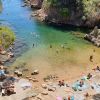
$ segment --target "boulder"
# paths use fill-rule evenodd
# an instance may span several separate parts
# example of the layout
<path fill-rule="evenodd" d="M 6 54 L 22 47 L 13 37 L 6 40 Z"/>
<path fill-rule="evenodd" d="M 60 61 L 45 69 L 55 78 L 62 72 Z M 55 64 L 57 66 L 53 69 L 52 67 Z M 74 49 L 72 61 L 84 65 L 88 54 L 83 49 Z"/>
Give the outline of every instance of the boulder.
<path fill-rule="evenodd" d="M 18 77 L 22 76 L 22 72 L 19 71 L 17 74 Z"/>
<path fill-rule="evenodd" d="M 7 53 L 9 57 L 14 57 L 14 54 L 11 52 L 9 52 Z"/>
<path fill-rule="evenodd" d="M 5 51 L 0 51 L 0 54 L 4 55 L 8 52 Z"/>
<path fill-rule="evenodd" d="M 54 92 L 56 89 L 57 88 L 49 87 L 48 86 L 48 91 L 50 91 Z"/>
<path fill-rule="evenodd" d="M 39 81 L 35 78 L 33 78 L 32 80 L 33 82 L 37 82 Z"/>
<path fill-rule="evenodd" d="M 100 35 L 98 35 L 97 39 L 100 40 Z"/>
<path fill-rule="evenodd" d="M 19 77 L 22 76 L 22 72 L 18 70 L 15 70 L 14 73 L 15 74 Z"/>
<path fill-rule="evenodd" d="M 37 97 L 37 99 L 42 100 L 43 100 L 43 98 L 41 94 L 40 93 Z"/>
<path fill-rule="evenodd" d="M 34 13 L 31 14 L 31 18 L 32 17 L 38 16 L 38 14 L 34 12 Z"/>
<path fill-rule="evenodd" d="M 47 85 L 46 84 L 42 84 L 42 88 L 47 89 Z"/>
<path fill-rule="evenodd" d="M 97 42 L 96 45 L 98 47 L 100 47 L 100 43 Z"/>
<path fill-rule="evenodd" d="M 48 92 L 46 91 L 44 91 L 40 94 L 44 95 L 48 95 Z"/>
<path fill-rule="evenodd" d="M 98 34 L 99 31 L 97 26 L 95 26 L 93 31 L 93 35 L 97 38 Z"/>
<path fill-rule="evenodd" d="M 6 55 L 4 55 L 0 54 L 0 62 L 2 66 L 4 63 L 9 61 L 10 59 L 11 58 Z"/>
<path fill-rule="evenodd" d="M 17 74 L 18 72 L 18 70 L 16 70 L 15 69 L 14 74 Z"/>
<path fill-rule="evenodd" d="M 39 70 L 34 70 L 31 74 L 31 75 L 35 75 L 39 74 Z"/>
<path fill-rule="evenodd" d="M 95 43 L 96 42 L 96 38 L 94 36 L 91 40 L 92 43 Z"/>
<path fill-rule="evenodd" d="M 33 78 L 30 77 L 29 79 L 28 77 L 29 81 L 33 81 Z"/>
<path fill-rule="evenodd" d="M 29 97 L 35 97 L 39 94 L 34 92 L 30 92 L 26 95 Z"/>
<path fill-rule="evenodd" d="M 93 43 L 95 46 L 100 47 L 100 31 L 96 26 L 93 31 L 89 34 L 87 34 L 84 36 L 84 40 L 85 39 Z"/>
<path fill-rule="evenodd" d="M 31 9 L 32 8 L 40 9 L 42 5 L 43 0 L 30 0 Z"/>
<path fill-rule="evenodd" d="M 0 60 L 0 65 L 3 65 L 4 63 L 4 62 Z"/>
<path fill-rule="evenodd" d="M 84 36 L 84 40 L 85 39 L 89 41 L 91 41 L 92 37 L 91 35 L 87 34 Z"/>
<path fill-rule="evenodd" d="M 30 78 L 30 76 L 26 76 L 26 78 Z"/>
<path fill-rule="evenodd" d="M 46 85 L 53 86 L 53 82 L 48 82 L 48 84 Z"/>
<path fill-rule="evenodd" d="M 25 68 L 21 71 L 27 72 L 25 71 L 29 71 L 29 69 Z"/>

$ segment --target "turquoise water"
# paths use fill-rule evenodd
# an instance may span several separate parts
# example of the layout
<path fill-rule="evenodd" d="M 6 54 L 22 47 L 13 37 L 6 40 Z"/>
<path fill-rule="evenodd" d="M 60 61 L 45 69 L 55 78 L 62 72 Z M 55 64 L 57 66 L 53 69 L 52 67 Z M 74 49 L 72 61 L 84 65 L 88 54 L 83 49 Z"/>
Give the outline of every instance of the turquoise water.
<path fill-rule="evenodd" d="M 37 44 L 38 45 L 42 44 L 46 45 L 52 43 L 63 43 L 67 42 L 71 44 L 73 44 L 74 41 L 76 43 L 81 42 L 83 45 L 82 41 L 83 42 L 82 40 L 74 38 L 76 37 L 71 34 L 71 31 L 69 31 L 59 30 L 49 26 L 43 24 L 38 22 L 33 18 L 34 19 L 30 19 L 31 9 L 22 7 L 20 6 L 23 5 L 23 0 L 2 0 L 3 6 L 3 10 L 0 16 L 0 20 L 4 21 L 2 22 L 8 24 L 9 26 L 13 28 L 15 32 L 17 37 L 24 38 L 25 42 L 31 47 L 33 43 Z"/>
<path fill-rule="evenodd" d="M 71 27 L 66 27 L 65 29 L 61 29 L 61 27 L 54 27 L 46 25 L 43 23 L 36 21 L 36 19 L 34 18 L 30 18 L 31 10 L 30 8 L 26 7 L 21 7 L 23 4 L 23 0 L 2 0 L 3 9 L 1 14 L 0 15 L 0 20 L 3 25 L 6 25 L 12 28 L 14 31 L 16 35 L 17 40 L 20 41 L 17 45 L 18 45 L 18 48 L 16 48 L 16 52 L 21 52 L 20 57 L 19 55 L 14 63 L 24 62 L 29 63 L 29 60 L 33 61 L 34 59 L 37 60 L 41 61 L 41 60 L 46 61 L 48 61 L 46 62 L 53 66 L 58 66 L 63 62 L 77 63 L 79 61 L 76 61 L 76 57 L 73 57 L 80 54 L 81 54 L 80 50 L 85 50 L 86 48 L 91 47 L 90 43 L 86 41 L 82 38 L 84 34 L 80 33 L 80 28 L 79 30 Z M 26 47 L 22 49 L 20 49 L 20 48 L 25 45 Z M 52 49 L 48 46 L 52 45 L 53 46 Z M 75 32 L 80 34 L 74 35 Z M 64 49 L 60 46 L 64 45 Z M 35 46 L 33 47 L 32 48 L 33 42 Z M 37 65 L 38 62 L 35 61 L 36 65 Z M 61 52 L 58 54 L 57 56 L 57 52 Z M 67 54 L 67 58 L 66 56 Z M 22 44 L 24 45 L 21 45 Z"/>

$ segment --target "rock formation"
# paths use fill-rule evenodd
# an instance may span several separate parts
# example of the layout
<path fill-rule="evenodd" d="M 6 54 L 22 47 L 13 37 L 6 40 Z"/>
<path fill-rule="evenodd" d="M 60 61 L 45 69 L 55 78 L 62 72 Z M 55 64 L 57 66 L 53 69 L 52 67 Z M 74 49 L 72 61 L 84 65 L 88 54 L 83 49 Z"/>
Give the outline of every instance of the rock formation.
<path fill-rule="evenodd" d="M 100 28 L 99 30 L 97 26 L 96 26 L 93 31 L 89 34 L 86 34 L 84 38 L 89 41 L 91 42 L 98 47 L 100 47 Z"/>
<path fill-rule="evenodd" d="M 31 7 L 34 8 L 40 8 L 42 9 L 37 12 L 37 16 L 40 17 L 41 20 L 51 23 L 60 24 L 68 24 L 78 26 L 87 26 L 89 27 L 100 26 L 100 0 L 24 0 L 30 2 Z"/>
<path fill-rule="evenodd" d="M 27 5 L 31 7 L 32 8 L 39 9 L 43 6 L 42 5 L 43 0 L 26 0 L 24 1 L 25 5 Z"/>

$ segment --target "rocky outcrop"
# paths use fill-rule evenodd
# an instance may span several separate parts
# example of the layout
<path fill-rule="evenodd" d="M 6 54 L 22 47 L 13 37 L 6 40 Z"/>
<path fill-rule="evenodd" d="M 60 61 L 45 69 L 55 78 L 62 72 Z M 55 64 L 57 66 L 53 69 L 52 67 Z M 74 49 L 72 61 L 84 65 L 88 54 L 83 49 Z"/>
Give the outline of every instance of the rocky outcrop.
<path fill-rule="evenodd" d="M 100 47 L 100 29 L 96 28 L 98 27 L 96 26 L 93 31 L 89 34 L 86 34 L 84 38 L 89 41 L 91 42 L 98 47 Z"/>
<path fill-rule="evenodd" d="M 14 56 L 13 53 L 12 53 L 10 51 L 8 52 L 7 50 L 8 50 L 9 47 L 11 49 L 10 47 L 14 42 L 15 41 L 15 35 L 14 32 L 9 28 L 5 26 L 0 26 L 0 64 L 4 64 L 5 62 L 8 62 Z M 6 51 L 5 50 L 6 50 Z M 6 51 L 7 51 L 7 52 Z"/>
<path fill-rule="evenodd" d="M 35 8 L 39 9 L 43 6 L 42 5 L 43 0 L 30 0 L 31 4 L 31 8 Z"/>
<path fill-rule="evenodd" d="M 100 26 L 100 0 L 27 0 L 30 1 L 31 5 L 33 5 L 33 7 L 38 5 L 39 3 L 39 6 L 42 10 L 37 13 L 40 13 L 36 15 L 40 15 L 38 16 L 42 18 L 44 22 L 45 21 L 50 23 L 63 24 L 68 24 L 78 26 L 87 26 L 89 27 Z"/>
<path fill-rule="evenodd" d="M 43 6 L 42 5 L 43 0 L 26 0 L 24 1 L 25 5 L 27 5 L 31 7 L 32 8 L 39 9 Z"/>

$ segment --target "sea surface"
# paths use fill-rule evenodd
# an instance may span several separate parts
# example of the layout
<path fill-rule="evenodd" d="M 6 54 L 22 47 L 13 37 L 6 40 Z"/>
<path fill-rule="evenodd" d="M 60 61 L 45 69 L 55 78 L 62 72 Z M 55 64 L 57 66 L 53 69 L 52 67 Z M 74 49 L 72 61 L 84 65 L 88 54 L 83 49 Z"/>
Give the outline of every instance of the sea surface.
<path fill-rule="evenodd" d="M 50 69 L 56 68 L 55 70 L 57 70 L 57 68 L 61 68 L 60 70 L 65 69 L 68 71 L 70 69 L 74 69 L 78 70 L 78 69 L 82 71 L 82 70 L 86 70 L 88 64 L 91 64 L 91 62 L 89 62 L 89 56 L 93 54 L 93 50 L 96 49 L 97 51 L 96 55 L 97 62 L 95 62 L 92 64 L 98 63 L 100 57 L 97 57 L 99 54 L 100 50 L 92 45 L 92 44 L 83 39 L 83 37 L 86 31 L 84 30 L 86 29 L 75 28 L 70 26 L 56 27 L 48 25 L 45 24 L 38 21 L 34 18 L 31 18 L 30 16 L 32 12 L 32 11 L 30 8 L 26 7 L 22 7 L 23 3 L 23 0 L 2 0 L 2 11 L 0 15 L 0 21 L 1 25 L 5 25 L 10 27 L 15 33 L 16 34 L 16 38 L 14 52 L 16 56 L 16 58 L 12 64 L 11 62 L 12 65 L 17 66 L 21 63 L 25 63 L 32 67 L 32 66 L 36 66 L 43 69 L 47 68 Z"/>

